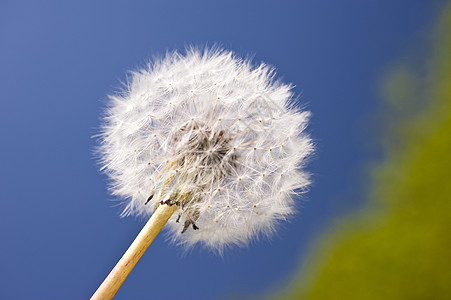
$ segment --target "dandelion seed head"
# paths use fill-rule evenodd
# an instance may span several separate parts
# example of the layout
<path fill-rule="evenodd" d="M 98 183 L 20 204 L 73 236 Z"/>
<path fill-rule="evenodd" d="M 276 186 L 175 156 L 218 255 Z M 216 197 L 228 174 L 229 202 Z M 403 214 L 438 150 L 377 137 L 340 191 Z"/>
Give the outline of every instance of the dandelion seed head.
<path fill-rule="evenodd" d="M 238 58 L 231 52 L 220 49 L 201 49 L 190 48 L 184 55 L 174 52 L 138 71 L 132 72 L 122 93 L 110 96 L 110 106 L 106 109 L 101 135 L 100 155 L 103 168 L 111 179 L 111 190 L 113 194 L 123 200 L 124 208 L 122 215 L 151 215 L 160 202 L 169 201 L 178 205 L 178 209 L 168 222 L 169 230 L 174 241 L 189 246 L 199 243 L 219 251 L 232 244 L 244 245 L 257 236 L 268 235 L 273 232 L 278 221 L 284 220 L 294 212 L 293 195 L 304 192 L 309 184 L 308 174 L 303 170 L 306 158 L 314 150 L 309 136 L 304 133 L 310 114 L 294 107 L 291 86 L 274 80 L 275 71 L 264 64 L 255 66 L 249 61 Z"/>

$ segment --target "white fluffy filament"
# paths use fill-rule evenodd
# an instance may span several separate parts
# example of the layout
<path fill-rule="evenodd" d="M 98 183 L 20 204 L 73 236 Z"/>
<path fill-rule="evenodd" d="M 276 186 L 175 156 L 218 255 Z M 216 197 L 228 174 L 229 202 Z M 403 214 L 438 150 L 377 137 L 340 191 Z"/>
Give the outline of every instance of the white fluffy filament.
<path fill-rule="evenodd" d="M 111 192 L 124 200 L 125 208 L 122 215 L 151 215 L 159 203 L 177 204 L 179 208 L 167 224 L 176 242 L 190 246 L 200 242 L 210 248 L 220 251 L 226 246 L 233 244 L 245 245 L 253 237 L 272 233 L 278 220 L 283 220 L 294 212 L 293 194 L 305 191 L 309 183 L 308 176 L 302 169 L 305 159 L 314 150 L 310 139 L 304 132 L 310 113 L 293 108 L 291 86 L 273 80 L 274 70 L 263 64 L 255 67 L 248 61 L 237 58 L 233 53 L 219 49 L 189 49 L 185 55 L 174 52 L 141 70 L 132 73 L 127 85 L 122 93 L 110 96 L 110 105 L 106 110 L 101 136 L 100 154 L 103 167 L 112 180 Z"/>

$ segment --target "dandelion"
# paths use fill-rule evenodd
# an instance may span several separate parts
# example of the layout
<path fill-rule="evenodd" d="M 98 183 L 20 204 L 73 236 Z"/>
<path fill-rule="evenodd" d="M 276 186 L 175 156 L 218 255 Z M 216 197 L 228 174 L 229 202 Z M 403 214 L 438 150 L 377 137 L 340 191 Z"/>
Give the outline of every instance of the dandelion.
<path fill-rule="evenodd" d="M 132 73 L 123 92 L 110 97 L 110 105 L 105 114 L 101 137 L 100 151 L 103 168 L 112 180 L 111 192 L 123 200 L 124 208 L 122 215 L 149 216 L 164 208 L 169 211 L 165 216 L 168 221 L 167 226 L 174 242 L 188 246 L 199 244 L 218 252 L 231 245 L 245 245 L 254 237 L 271 235 L 279 220 L 284 220 L 294 212 L 293 195 L 305 191 L 309 183 L 308 174 L 302 170 L 306 158 L 313 150 L 310 138 L 304 132 L 310 113 L 294 107 L 292 87 L 275 80 L 274 69 L 264 64 L 255 67 L 250 61 L 238 58 L 233 53 L 218 48 L 201 50 L 192 48 L 187 50 L 185 55 L 173 52 L 143 69 Z"/>

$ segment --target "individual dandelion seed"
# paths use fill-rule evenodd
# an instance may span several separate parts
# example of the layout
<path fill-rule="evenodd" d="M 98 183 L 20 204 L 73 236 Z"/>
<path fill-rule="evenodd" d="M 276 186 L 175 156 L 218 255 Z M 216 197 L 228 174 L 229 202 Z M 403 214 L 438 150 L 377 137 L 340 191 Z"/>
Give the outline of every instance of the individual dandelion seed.
<path fill-rule="evenodd" d="M 218 48 L 201 50 L 192 47 L 183 55 L 177 52 L 170 53 L 139 71 L 132 72 L 122 93 L 110 97 L 110 105 L 105 113 L 102 130 L 100 151 L 103 168 L 112 180 L 111 192 L 123 200 L 124 208 L 122 215 L 153 216 L 149 222 L 163 214 L 165 219 L 160 228 L 166 223 L 174 242 L 188 246 L 200 244 L 219 252 L 231 245 L 245 245 L 255 236 L 272 234 L 278 221 L 284 220 L 295 211 L 292 195 L 305 191 L 309 183 L 308 175 L 302 168 L 306 158 L 313 150 L 311 140 L 304 132 L 310 114 L 295 107 L 291 86 L 274 80 L 275 70 L 263 64 L 254 67 L 250 61 L 241 59 L 232 53 Z"/>

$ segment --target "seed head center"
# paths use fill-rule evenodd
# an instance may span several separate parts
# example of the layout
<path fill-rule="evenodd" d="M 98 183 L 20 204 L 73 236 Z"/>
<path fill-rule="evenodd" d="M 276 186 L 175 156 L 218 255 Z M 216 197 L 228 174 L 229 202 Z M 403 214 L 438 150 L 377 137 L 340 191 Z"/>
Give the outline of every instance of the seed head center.
<path fill-rule="evenodd" d="M 205 125 L 192 121 L 183 126 L 177 134 L 175 140 L 177 143 L 176 150 L 181 157 L 180 163 L 188 167 L 197 167 L 199 173 L 195 176 L 208 176 L 210 181 L 219 181 L 225 178 L 225 176 L 231 173 L 232 169 L 236 167 L 237 155 L 230 143 L 233 139 L 227 136 L 226 131 L 221 129 L 215 130 Z M 205 181 L 205 178 L 200 180 Z"/>

